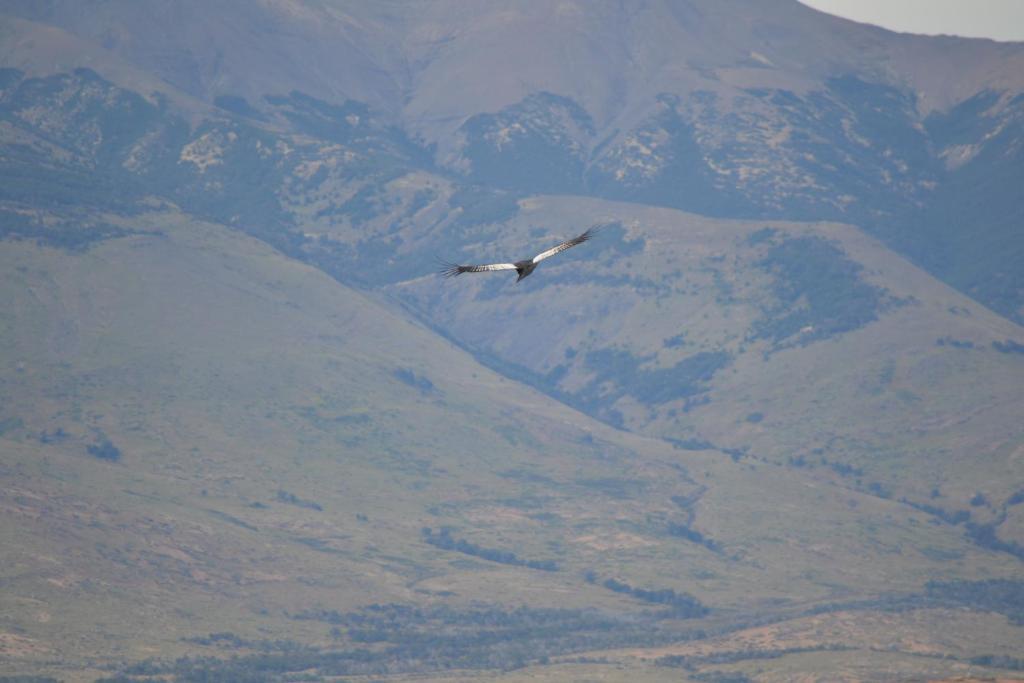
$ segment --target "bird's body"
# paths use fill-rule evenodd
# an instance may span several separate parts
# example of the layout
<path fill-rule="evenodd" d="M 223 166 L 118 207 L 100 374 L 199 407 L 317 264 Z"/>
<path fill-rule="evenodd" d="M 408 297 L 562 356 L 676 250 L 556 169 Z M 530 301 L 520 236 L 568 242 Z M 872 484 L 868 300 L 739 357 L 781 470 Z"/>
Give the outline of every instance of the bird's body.
<path fill-rule="evenodd" d="M 523 261 L 518 261 L 514 264 L 518 273 L 517 282 L 521 280 L 533 272 L 533 271 L 537 266 L 537 264 L 531 260 L 521 260 Z"/>
<path fill-rule="evenodd" d="M 476 265 L 461 265 L 449 263 L 445 263 L 441 274 L 447 277 L 457 276 L 467 272 L 485 272 L 503 270 L 515 270 L 518 274 L 517 282 L 530 275 L 541 261 L 588 240 L 593 236 L 595 229 L 591 228 L 580 235 L 543 252 L 532 258 L 509 263 L 500 263 Z"/>

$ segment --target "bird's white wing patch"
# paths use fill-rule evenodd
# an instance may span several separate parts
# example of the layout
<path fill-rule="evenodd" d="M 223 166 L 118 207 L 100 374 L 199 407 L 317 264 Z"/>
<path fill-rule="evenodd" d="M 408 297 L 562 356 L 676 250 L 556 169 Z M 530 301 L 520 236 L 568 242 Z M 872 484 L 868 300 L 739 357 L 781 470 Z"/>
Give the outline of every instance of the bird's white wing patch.
<path fill-rule="evenodd" d="M 470 272 L 481 272 L 507 270 L 516 270 L 516 265 L 509 263 L 483 264 L 481 265 L 462 265 L 445 263 L 441 274 L 447 277 L 457 276 L 463 273 Z"/>
<path fill-rule="evenodd" d="M 531 261 L 535 264 L 545 259 L 555 255 L 565 250 L 589 240 L 592 235 L 592 230 L 589 229 L 582 234 L 572 239 L 558 245 L 535 256 Z"/>

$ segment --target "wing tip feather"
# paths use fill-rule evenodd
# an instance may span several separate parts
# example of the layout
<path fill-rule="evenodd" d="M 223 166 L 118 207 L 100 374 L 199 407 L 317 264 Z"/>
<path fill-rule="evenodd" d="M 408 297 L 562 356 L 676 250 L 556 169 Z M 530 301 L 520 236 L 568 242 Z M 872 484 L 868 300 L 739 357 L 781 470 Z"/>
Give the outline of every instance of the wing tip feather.
<path fill-rule="evenodd" d="M 460 276 L 464 271 L 459 265 L 453 264 L 446 267 L 441 271 L 441 275 L 446 278 L 450 278 Z"/>
<path fill-rule="evenodd" d="M 463 273 L 464 269 L 460 265 L 442 260 L 439 259 L 440 267 L 438 274 L 445 278 L 455 277 Z"/>

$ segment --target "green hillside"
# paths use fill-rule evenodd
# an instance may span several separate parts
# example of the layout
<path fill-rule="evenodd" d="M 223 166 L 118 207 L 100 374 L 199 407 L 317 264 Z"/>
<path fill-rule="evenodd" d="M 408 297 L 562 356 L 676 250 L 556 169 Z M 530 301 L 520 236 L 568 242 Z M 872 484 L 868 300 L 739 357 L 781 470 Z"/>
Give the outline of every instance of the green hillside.
<path fill-rule="evenodd" d="M 110 222 L 131 234 L 72 252 L 17 241 L 3 243 L 4 473 L 4 648 L 10 671 L 36 671 L 80 681 L 149 657 L 165 662 L 185 653 L 274 657 L 287 661 L 299 647 L 321 673 L 505 667 L 611 647 L 652 645 L 796 616 L 842 603 L 860 610 L 889 594 L 925 606 L 927 581 L 1013 577 L 1017 560 L 973 547 L 954 526 L 932 524 L 928 514 L 771 464 L 734 460 L 715 450 L 681 450 L 661 441 L 619 432 L 490 371 L 420 326 L 245 236 L 191 220 L 169 207 Z M 467 637 L 483 611 L 556 629 L 539 644 L 506 627 L 481 643 Z M 413 644 L 438 627 L 449 622 L 452 641 L 432 663 L 422 662 Z M 364 648 L 366 641 L 395 644 L 358 666 L 337 654 Z M 365 639 L 374 603 L 398 610 Z"/>
<path fill-rule="evenodd" d="M 554 236 L 569 236 L 578 225 L 609 224 L 599 237 L 562 262 L 541 265 L 543 275 L 514 285 L 510 278 L 463 278 L 446 284 L 442 299 L 432 278 L 420 278 L 393 285 L 392 290 L 478 352 L 521 369 L 531 381 L 613 424 L 686 443 L 710 443 L 745 456 L 831 471 L 853 487 L 961 510 L 980 491 L 998 508 L 1020 488 L 1021 473 L 1012 455 L 1022 444 L 1013 416 L 1018 409 L 1024 362 L 1005 342 L 1024 338 L 1023 330 L 926 275 L 859 231 L 843 225 L 721 221 L 679 212 L 572 198 L 528 199 L 495 244 L 472 256 L 482 260 L 546 247 L 530 228 L 543 222 Z M 974 510 L 987 520 L 989 509 Z"/>

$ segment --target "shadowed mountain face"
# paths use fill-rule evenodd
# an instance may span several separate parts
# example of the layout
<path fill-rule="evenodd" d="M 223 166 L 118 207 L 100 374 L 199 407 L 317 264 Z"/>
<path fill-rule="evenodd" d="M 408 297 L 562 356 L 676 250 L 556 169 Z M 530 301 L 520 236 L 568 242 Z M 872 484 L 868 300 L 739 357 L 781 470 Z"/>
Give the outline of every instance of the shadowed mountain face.
<path fill-rule="evenodd" d="M 480 3 L 469 9 L 453 2 L 308 4 L 287 2 L 151 5 L 144 2 L 3 2 L 0 11 L 59 28 L 103 53 L 96 60 L 118 58 L 201 100 L 253 118 L 296 124 L 275 107 L 293 92 L 336 104 L 358 101 L 427 149 L 441 168 L 475 182 L 525 193 L 569 193 L 649 203 L 719 216 L 845 221 L 858 224 L 943 280 L 1017 322 L 1024 320 L 1024 283 L 1018 263 L 1024 251 L 1018 226 L 1022 214 L 1015 181 L 1022 174 L 1024 47 L 983 41 L 902 36 L 836 19 L 788 0 L 731 2 L 533 3 L 510 7 Z M 8 20 L 8 66 L 32 66 L 53 52 L 76 67 L 77 43 L 62 50 L 60 35 L 28 37 L 40 28 Z"/>
<path fill-rule="evenodd" d="M 746 680 L 760 670 L 784 680 L 799 675 L 938 677 L 958 668 L 1019 669 L 1024 492 L 1019 417 L 1024 381 L 1024 199 L 1024 46 L 899 35 L 839 20 L 786 0 L 616 3 L 308 2 L 0 2 L 0 532 L 12 556 L 2 569 L 0 651 L 16 672 L 90 681 L 114 671 L 143 680 L 262 680 L 427 674 L 517 679 L 515 669 L 554 679 Z M 545 262 L 521 284 L 505 272 L 438 279 L 436 257 L 468 264 L 526 258 L 598 224 L 596 238 Z"/>

